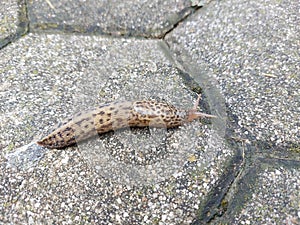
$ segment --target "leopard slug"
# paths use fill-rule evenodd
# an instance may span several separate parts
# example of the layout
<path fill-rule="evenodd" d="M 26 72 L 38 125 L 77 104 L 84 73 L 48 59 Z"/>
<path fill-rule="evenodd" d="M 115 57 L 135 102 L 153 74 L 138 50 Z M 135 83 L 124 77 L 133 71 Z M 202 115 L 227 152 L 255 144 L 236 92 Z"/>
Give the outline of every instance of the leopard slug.
<path fill-rule="evenodd" d="M 59 149 L 67 147 L 89 138 L 97 134 L 102 134 L 110 131 L 127 127 L 149 127 L 147 126 L 162 128 L 170 128 L 179 126 L 185 123 L 201 117 L 215 117 L 215 116 L 198 112 L 196 110 L 200 100 L 200 96 L 192 109 L 188 110 L 180 110 L 173 106 L 167 103 L 150 100 L 135 101 L 133 102 L 127 101 L 104 104 L 93 110 L 87 113 L 81 114 L 82 113 L 77 114 L 74 118 L 66 122 L 47 136 L 36 143 L 47 148 L 54 149 L 54 148 Z"/>

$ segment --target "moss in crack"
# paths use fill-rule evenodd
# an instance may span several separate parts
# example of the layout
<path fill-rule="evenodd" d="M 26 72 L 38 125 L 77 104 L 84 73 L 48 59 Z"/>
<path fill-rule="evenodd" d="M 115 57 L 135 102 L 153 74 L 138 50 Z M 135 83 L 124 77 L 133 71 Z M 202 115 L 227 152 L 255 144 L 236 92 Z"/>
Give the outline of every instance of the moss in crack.
<path fill-rule="evenodd" d="M 288 149 L 290 152 L 300 154 L 300 146 L 294 146 Z"/>
<path fill-rule="evenodd" d="M 7 147 L 7 151 L 10 152 L 15 148 L 15 143 L 12 142 L 11 141 Z"/>

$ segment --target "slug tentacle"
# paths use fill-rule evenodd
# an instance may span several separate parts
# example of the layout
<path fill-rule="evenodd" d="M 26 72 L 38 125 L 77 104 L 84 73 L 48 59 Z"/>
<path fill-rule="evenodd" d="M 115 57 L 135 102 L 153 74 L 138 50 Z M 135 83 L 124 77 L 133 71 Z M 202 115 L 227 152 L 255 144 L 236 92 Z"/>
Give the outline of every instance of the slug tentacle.
<path fill-rule="evenodd" d="M 96 109 L 84 114 L 78 114 L 71 120 L 70 120 L 41 140 L 37 142 L 40 145 L 49 148 L 53 148 L 60 149 L 75 144 L 80 141 L 87 139 L 98 134 L 102 134 L 110 131 L 128 127 L 149 127 L 170 128 L 179 126 L 185 123 L 201 117 L 215 117 L 215 116 L 198 112 L 196 111 L 201 97 L 199 96 L 192 110 L 180 110 L 168 103 L 151 100 L 149 101 L 145 100 L 132 102 L 127 101 L 123 102 L 115 102 L 101 105 Z"/>
<path fill-rule="evenodd" d="M 190 110 L 188 110 L 188 116 L 187 121 L 190 122 L 196 119 L 204 117 L 211 118 L 216 118 L 216 116 L 214 115 L 207 114 L 199 112 L 197 112 L 197 108 L 199 104 L 201 99 L 201 95 L 199 94 L 197 99 L 194 105 L 194 107 Z"/>

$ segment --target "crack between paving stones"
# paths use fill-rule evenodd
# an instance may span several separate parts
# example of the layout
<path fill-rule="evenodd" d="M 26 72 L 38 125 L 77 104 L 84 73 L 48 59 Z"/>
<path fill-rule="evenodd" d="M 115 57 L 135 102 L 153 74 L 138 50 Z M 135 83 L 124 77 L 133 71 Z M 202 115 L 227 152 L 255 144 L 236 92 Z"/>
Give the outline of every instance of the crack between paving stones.
<path fill-rule="evenodd" d="M 160 35 L 159 39 L 165 39 L 165 36 L 171 32 L 175 29 L 176 29 L 177 26 L 184 21 L 189 17 L 199 10 L 199 9 L 203 7 L 204 6 L 196 6 L 192 7 L 189 7 L 183 10 L 181 13 L 184 13 L 184 11 L 189 10 L 191 8 L 193 9 L 192 12 L 186 15 L 180 19 L 167 31 L 161 36 Z"/>
<path fill-rule="evenodd" d="M 257 181 L 258 177 L 258 172 L 262 170 L 267 165 L 271 165 L 276 167 L 284 165 L 288 167 L 292 165 L 297 167 L 295 168 L 300 168 L 300 164 L 299 161 L 288 159 L 278 159 L 270 158 L 270 159 L 263 157 L 262 158 L 256 155 L 251 163 L 247 163 L 240 174 L 240 177 L 237 177 L 234 185 L 236 185 L 231 192 L 235 196 L 232 195 L 230 199 L 231 203 L 228 207 L 226 212 L 224 213 L 222 218 L 215 218 L 214 224 L 224 223 L 224 221 L 230 222 L 231 220 L 241 210 L 240 206 L 245 205 L 245 204 L 251 196 L 251 189 L 253 192 L 253 186 Z"/>
<path fill-rule="evenodd" d="M 22 22 L 26 24 L 24 26 L 25 28 L 24 33 L 20 35 L 23 36 L 29 33 L 30 31 L 30 22 L 28 12 L 28 7 L 27 0 L 18 0 L 18 4 L 22 4 L 20 3 L 23 2 L 23 6 L 22 11 L 24 12 L 18 12 L 20 13 L 19 17 L 20 17 L 25 20 Z M 21 14 L 22 13 L 24 14 Z"/>
<path fill-rule="evenodd" d="M 6 37 L 0 42 L 0 49 L 2 49 L 8 45 L 19 39 L 21 37 L 29 33 L 29 23 L 28 16 L 27 1 L 25 0 L 18 0 L 17 3 L 19 7 L 18 10 L 18 19 L 17 28 L 15 32 L 11 34 L 10 34 Z"/>
<path fill-rule="evenodd" d="M 203 209 L 198 217 L 192 224 L 193 225 L 207 224 L 213 221 L 217 218 L 222 216 L 227 210 L 228 200 L 226 198 L 231 191 L 232 187 L 234 187 L 235 183 L 244 171 L 245 162 L 244 153 L 244 145 L 241 150 L 240 146 L 237 150 L 237 154 L 231 159 L 228 167 L 226 172 L 222 175 L 218 183 L 207 197 L 204 203 L 201 208 Z M 229 145 L 233 146 L 233 144 Z"/>
<path fill-rule="evenodd" d="M 225 138 L 229 146 L 235 150 L 236 152 L 232 159 L 229 159 L 228 165 L 218 182 L 216 186 L 211 190 L 209 195 L 205 198 L 204 202 L 200 205 L 200 209 L 197 217 L 192 224 L 194 225 L 205 224 L 211 222 L 224 214 L 227 210 L 228 200 L 231 200 L 231 198 L 227 198 L 228 194 L 232 193 L 231 189 L 234 189 L 235 183 L 239 180 L 243 173 L 245 166 L 245 151 L 246 145 L 249 140 L 253 140 L 253 137 L 248 135 L 245 139 L 243 138 L 236 137 L 236 134 L 233 132 L 238 123 L 237 122 L 237 117 L 232 114 L 233 113 L 228 112 L 229 121 L 232 121 L 227 129 Z M 194 80 L 189 74 L 185 64 L 179 58 L 171 58 L 180 64 L 182 68 L 180 70 L 185 72 L 181 76 L 187 83 L 186 85 L 193 91 L 197 92 L 202 92 L 202 88 L 198 85 L 197 85 L 201 90 L 193 90 L 192 85 Z M 171 53 L 169 44 L 165 41 L 166 45 Z M 192 83 L 189 83 L 187 78 L 190 78 Z M 239 143 L 243 143 L 242 148 Z M 247 154 L 249 151 L 247 149 Z"/>
<path fill-rule="evenodd" d="M 300 161 L 296 159 L 286 158 L 279 158 L 275 157 L 267 158 L 265 154 L 258 153 L 255 149 L 261 148 L 262 144 L 250 142 L 251 143 L 246 143 L 247 140 L 242 139 L 238 140 L 235 138 L 231 138 L 233 143 L 242 142 L 241 152 L 242 160 L 241 164 L 236 164 L 238 167 L 232 170 L 228 170 L 227 173 L 220 178 L 221 182 L 216 186 L 212 192 L 208 197 L 203 207 L 202 206 L 203 210 L 197 220 L 192 224 L 194 225 L 205 224 L 213 222 L 217 224 L 229 218 L 233 210 L 232 207 L 235 207 L 236 196 L 240 191 L 241 182 L 249 171 L 257 168 L 254 165 L 255 163 L 260 162 L 276 160 L 284 164 L 295 163 L 296 165 Z M 229 172 L 235 172 L 235 175 L 230 184 L 229 183 L 227 187 L 223 185 L 226 181 L 222 183 L 222 177 L 226 178 L 226 174 L 231 174 Z M 214 196 L 218 193 L 218 189 L 222 192 L 222 187 L 226 187 L 226 190 L 221 197 L 217 199 L 219 204 L 208 204 L 217 198 Z M 210 207 L 213 212 L 210 216 L 206 215 L 210 213 Z M 236 162 L 233 158 L 230 162 L 234 162 L 230 166 Z M 234 157 L 238 157 L 238 153 L 237 155 Z M 270 149 L 274 149 L 274 147 Z"/>

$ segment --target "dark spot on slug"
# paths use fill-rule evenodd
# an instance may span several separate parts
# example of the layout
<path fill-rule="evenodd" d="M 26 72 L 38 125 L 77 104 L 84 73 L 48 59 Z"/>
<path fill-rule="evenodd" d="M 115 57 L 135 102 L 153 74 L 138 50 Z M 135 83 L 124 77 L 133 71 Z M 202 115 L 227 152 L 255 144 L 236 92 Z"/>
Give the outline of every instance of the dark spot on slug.
<path fill-rule="evenodd" d="M 103 115 L 106 113 L 104 111 L 99 111 L 101 112 L 98 114 Z"/>
<path fill-rule="evenodd" d="M 104 129 L 111 127 L 113 123 L 112 122 L 105 125 L 102 126 L 103 130 Z"/>
<path fill-rule="evenodd" d="M 50 137 L 50 141 L 51 141 L 55 142 L 56 138 L 56 135 L 54 135 Z"/>
<path fill-rule="evenodd" d="M 64 132 L 72 131 L 74 130 L 70 127 L 66 127 L 63 131 Z"/>
<path fill-rule="evenodd" d="M 62 139 L 63 139 L 62 134 L 63 133 L 59 132 L 56 134 Z"/>
<path fill-rule="evenodd" d="M 169 123 L 171 120 L 172 119 L 164 119 L 164 122 Z"/>
<path fill-rule="evenodd" d="M 101 119 L 103 118 L 99 119 L 99 123 L 102 124 L 103 124 L 103 119 Z"/>
<path fill-rule="evenodd" d="M 96 131 L 100 134 L 108 131 L 104 128 L 100 128 L 100 129 Z"/>
<path fill-rule="evenodd" d="M 74 143 L 76 142 L 76 137 L 74 136 L 66 142 L 69 144 Z"/>
<path fill-rule="evenodd" d="M 141 121 L 144 123 L 147 124 L 149 123 L 149 120 L 145 119 Z"/>

